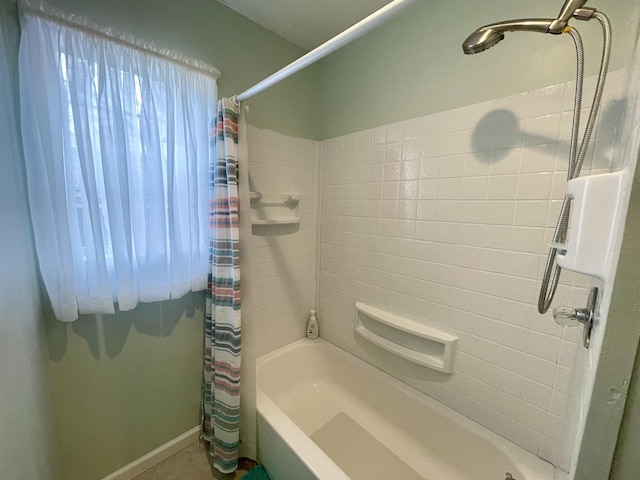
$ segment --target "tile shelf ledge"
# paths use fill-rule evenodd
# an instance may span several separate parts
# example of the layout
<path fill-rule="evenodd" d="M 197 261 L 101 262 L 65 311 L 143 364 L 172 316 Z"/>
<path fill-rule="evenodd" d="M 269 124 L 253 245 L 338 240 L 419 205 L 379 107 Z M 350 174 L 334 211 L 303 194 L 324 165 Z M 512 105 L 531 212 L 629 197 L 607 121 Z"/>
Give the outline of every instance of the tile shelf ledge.
<path fill-rule="evenodd" d="M 251 204 L 251 221 L 252 225 L 284 225 L 299 224 L 300 220 L 300 196 L 296 194 L 264 195 L 260 192 L 256 191 L 249 192 Z"/>

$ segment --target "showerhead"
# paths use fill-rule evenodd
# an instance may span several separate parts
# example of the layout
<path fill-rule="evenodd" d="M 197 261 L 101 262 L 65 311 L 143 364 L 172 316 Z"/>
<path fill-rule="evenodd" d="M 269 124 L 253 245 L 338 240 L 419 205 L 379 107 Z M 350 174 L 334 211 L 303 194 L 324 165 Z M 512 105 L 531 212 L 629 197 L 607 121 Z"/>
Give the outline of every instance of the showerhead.
<path fill-rule="evenodd" d="M 479 53 L 492 47 L 504 39 L 504 33 L 498 31 L 488 26 L 485 26 L 472 33 L 463 43 L 463 50 L 465 54 L 474 54 Z"/>
<path fill-rule="evenodd" d="M 464 41 L 462 46 L 465 54 L 472 54 L 479 53 L 495 45 L 504 38 L 504 33 L 508 31 L 531 31 L 543 33 L 560 34 L 564 32 L 568 24 L 570 18 L 575 17 L 586 20 L 591 18 L 595 10 L 586 8 L 582 8 L 587 0 L 566 0 L 557 19 L 522 19 L 500 22 L 484 26 L 476 30 Z"/>
<path fill-rule="evenodd" d="M 487 25 L 480 28 L 475 31 L 464 41 L 462 46 L 465 54 L 476 54 L 488 49 L 495 45 L 504 39 L 504 32 L 511 31 L 535 31 L 543 33 L 549 33 L 549 28 L 554 19 L 522 19 L 520 20 L 514 20 Z"/>

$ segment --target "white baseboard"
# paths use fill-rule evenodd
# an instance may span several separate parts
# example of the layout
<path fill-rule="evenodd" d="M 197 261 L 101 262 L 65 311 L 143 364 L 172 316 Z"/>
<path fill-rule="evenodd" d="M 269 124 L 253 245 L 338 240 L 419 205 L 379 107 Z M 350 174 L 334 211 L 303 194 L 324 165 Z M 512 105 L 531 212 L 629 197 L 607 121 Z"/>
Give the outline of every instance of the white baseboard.
<path fill-rule="evenodd" d="M 165 444 L 150 452 L 102 479 L 103 480 L 130 480 L 165 460 L 172 455 L 187 447 L 198 439 L 201 427 L 197 426 L 192 429 L 177 437 L 171 440 Z"/>

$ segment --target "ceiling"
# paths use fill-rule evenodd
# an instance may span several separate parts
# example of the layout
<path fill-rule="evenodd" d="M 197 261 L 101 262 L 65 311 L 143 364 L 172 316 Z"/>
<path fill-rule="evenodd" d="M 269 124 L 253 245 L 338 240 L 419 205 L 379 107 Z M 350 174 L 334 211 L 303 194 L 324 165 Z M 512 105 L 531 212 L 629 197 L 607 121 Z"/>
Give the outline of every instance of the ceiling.
<path fill-rule="evenodd" d="M 339 33 L 390 2 L 390 0 L 218 0 L 218 1 L 269 30 L 306 50 L 310 50 Z"/>

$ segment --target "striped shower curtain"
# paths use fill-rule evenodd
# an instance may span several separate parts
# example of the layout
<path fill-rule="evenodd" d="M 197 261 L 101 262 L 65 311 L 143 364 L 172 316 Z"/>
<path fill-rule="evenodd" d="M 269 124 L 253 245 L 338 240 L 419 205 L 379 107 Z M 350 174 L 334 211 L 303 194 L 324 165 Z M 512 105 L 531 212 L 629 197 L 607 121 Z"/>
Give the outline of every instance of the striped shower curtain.
<path fill-rule="evenodd" d="M 233 100 L 222 98 L 218 104 L 217 117 L 212 133 L 214 153 L 210 170 L 210 251 L 211 267 L 206 305 L 202 405 L 202 438 L 209 442 L 214 465 L 220 472 L 229 473 L 236 470 L 238 462 L 240 394 L 241 332 L 239 249 L 239 212 L 237 146 L 238 138 L 238 109 Z"/>

